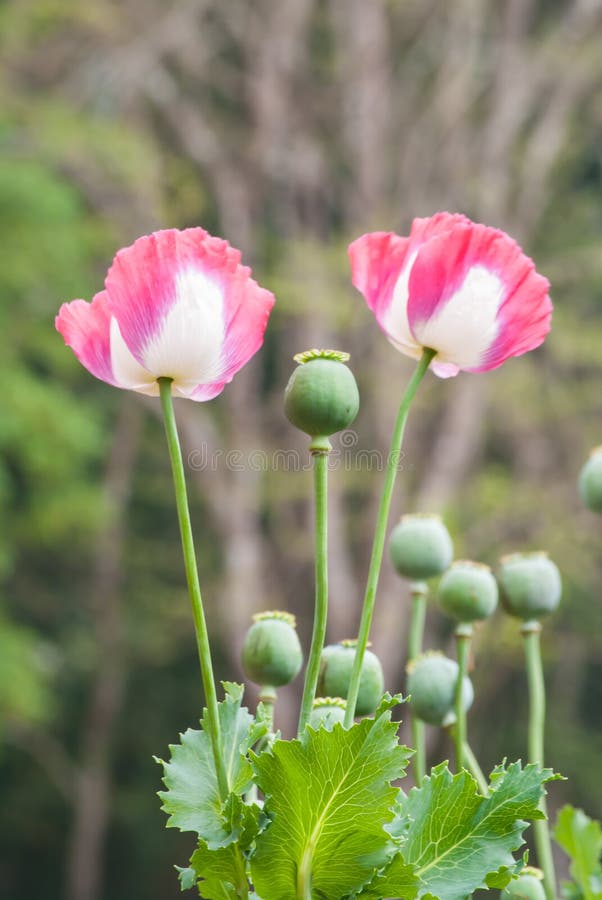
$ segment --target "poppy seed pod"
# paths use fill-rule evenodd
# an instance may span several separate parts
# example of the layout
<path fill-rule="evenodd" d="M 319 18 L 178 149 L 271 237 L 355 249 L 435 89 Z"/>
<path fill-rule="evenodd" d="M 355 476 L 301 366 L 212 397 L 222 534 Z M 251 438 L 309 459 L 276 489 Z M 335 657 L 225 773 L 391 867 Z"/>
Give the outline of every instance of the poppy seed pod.
<path fill-rule="evenodd" d="M 585 506 L 590 510 L 597 513 L 602 514 L 602 447 L 596 447 L 591 452 L 589 458 L 582 469 L 579 478 L 579 492 Z"/>
<path fill-rule="evenodd" d="M 319 697 L 314 700 L 312 711 L 310 715 L 309 726 L 315 730 L 323 727 L 330 732 L 336 723 L 343 723 L 345 715 L 346 705 L 346 701 L 341 698 L 335 697 Z"/>
<path fill-rule="evenodd" d="M 389 551 L 391 562 L 399 575 L 413 581 L 422 581 L 441 574 L 449 567 L 453 558 L 453 546 L 448 530 L 439 516 L 414 514 L 403 516 L 391 533 L 389 543 Z"/>
<path fill-rule="evenodd" d="M 338 644 L 326 646 L 322 652 L 317 692 L 320 697 L 347 697 L 356 650 L 356 640 L 346 640 Z M 376 709 L 384 691 L 384 680 L 382 668 L 379 659 L 374 653 L 367 649 L 364 655 L 356 707 L 356 716 L 371 715 Z"/>
<path fill-rule="evenodd" d="M 545 552 L 511 554 L 501 559 L 498 575 L 502 604 L 509 614 L 524 620 L 537 619 L 554 611 L 559 604 L 561 595 L 561 578 L 558 568 Z"/>
<path fill-rule="evenodd" d="M 448 614 L 460 622 L 468 623 L 486 618 L 495 611 L 498 601 L 498 587 L 490 568 L 482 564 L 465 560 L 459 560 L 453 564 L 443 576 L 438 586 L 437 597 L 441 608 Z"/>
<path fill-rule="evenodd" d="M 253 624 L 246 635 L 242 652 L 242 664 L 247 677 L 258 685 L 265 686 L 279 687 L 292 681 L 301 669 L 303 658 L 302 650 L 296 630 L 294 616 L 285 612 L 269 611 L 255 615 Z"/>
<path fill-rule="evenodd" d="M 359 408 L 359 393 L 353 372 L 344 364 L 349 358 L 348 354 L 330 350 L 311 350 L 293 357 L 300 365 L 293 371 L 285 390 L 285 413 L 291 424 L 313 437 L 327 437 L 349 427 L 356 418 Z"/>
<path fill-rule="evenodd" d="M 431 652 L 422 655 L 408 665 L 407 689 L 411 709 L 418 718 L 429 724 L 438 726 L 456 721 L 453 715 L 455 688 L 459 672 L 457 662 L 437 652 Z M 464 680 L 462 693 L 464 709 L 469 709 L 473 701 L 474 693 L 470 679 L 466 676 Z"/>
<path fill-rule="evenodd" d="M 500 896 L 506 900 L 513 897 L 513 900 L 545 900 L 545 891 L 543 885 L 543 876 L 541 870 L 530 867 L 526 867 L 519 877 L 510 881 L 506 888 Z"/>

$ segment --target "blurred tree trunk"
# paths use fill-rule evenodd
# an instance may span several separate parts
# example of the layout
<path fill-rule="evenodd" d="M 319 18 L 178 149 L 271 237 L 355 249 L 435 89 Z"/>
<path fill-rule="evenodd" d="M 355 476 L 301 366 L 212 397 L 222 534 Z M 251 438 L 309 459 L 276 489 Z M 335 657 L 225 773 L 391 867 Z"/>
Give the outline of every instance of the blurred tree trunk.
<path fill-rule="evenodd" d="M 66 900 L 99 900 L 102 892 L 102 880 L 104 841 L 109 817 L 111 743 L 122 702 L 124 681 L 124 665 L 121 614 L 122 565 L 125 534 L 125 522 L 138 446 L 142 408 L 137 400 L 128 396 L 122 402 L 105 477 L 106 518 L 98 535 L 95 562 L 89 589 L 88 603 L 92 614 L 98 651 L 98 664 L 82 735 L 82 742 L 73 800 L 73 820 L 67 857 Z"/>

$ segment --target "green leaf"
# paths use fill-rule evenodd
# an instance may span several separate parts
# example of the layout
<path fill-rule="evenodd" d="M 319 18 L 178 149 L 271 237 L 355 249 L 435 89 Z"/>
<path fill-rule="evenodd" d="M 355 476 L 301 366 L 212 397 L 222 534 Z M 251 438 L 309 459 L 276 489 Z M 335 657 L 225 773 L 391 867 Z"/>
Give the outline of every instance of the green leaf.
<path fill-rule="evenodd" d="M 528 851 L 525 851 L 522 858 L 518 860 L 511 866 L 502 866 L 498 871 L 487 874 L 486 883 L 488 889 L 496 889 L 502 891 L 506 888 L 512 879 L 517 877 L 523 870 L 528 862 Z"/>
<path fill-rule="evenodd" d="M 258 784 L 266 797 L 264 811 L 274 821 L 258 836 L 251 864 L 255 889 L 264 900 L 292 900 L 301 895 L 319 897 L 323 900 L 336 900 L 361 888 L 386 863 L 391 852 L 391 837 L 383 827 L 393 819 L 393 807 L 399 791 L 389 783 L 403 775 L 411 751 L 399 745 L 397 737 L 398 724 L 390 722 L 391 712 L 385 703 L 374 719 L 365 719 L 348 730 L 337 724 L 332 730 L 307 728 L 301 740 L 275 742 L 270 750 L 253 759 Z"/>
<path fill-rule="evenodd" d="M 582 810 L 566 805 L 558 814 L 554 831 L 554 838 L 571 859 L 570 873 L 585 900 L 600 900 L 602 896 L 602 868 L 601 864 L 602 848 L 602 828 L 599 822 L 588 817 Z M 567 893 L 574 893 L 571 886 L 567 884 Z"/>
<path fill-rule="evenodd" d="M 412 900 L 417 896 L 420 883 L 414 872 L 414 866 L 405 863 L 401 854 L 397 854 L 381 874 L 377 875 L 357 896 L 363 900 L 379 900 L 383 897 L 403 898 L 401 900 Z"/>
<path fill-rule="evenodd" d="M 163 765 L 164 773 L 163 781 L 167 790 L 159 793 L 163 803 L 162 808 L 169 816 L 167 826 L 195 832 L 212 848 L 223 846 L 236 839 L 241 826 L 233 812 L 233 806 L 230 797 L 224 806 L 220 799 L 211 743 L 206 728 L 206 720 L 202 719 L 200 731 L 189 729 L 182 735 L 180 744 L 170 746 L 170 762 L 157 761 Z M 225 699 L 218 704 L 221 727 L 222 750 L 226 763 L 228 783 L 231 793 L 239 797 L 251 786 L 253 773 L 247 754 L 249 750 L 265 733 L 265 725 L 256 722 L 246 709 L 241 707 L 243 692 L 242 686 L 224 682 Z M 235 808 L 241 813 L 242 804 Z"/>
<path fill-rule="evenodd" d="M 543 784 L 555 776 L 551 772 L 530 764 L 523 769 L 518 761 L 507 768 L 497 767 L 491 775 L 491 792 L 486 798 L 479 794 L 476 782 L 466 770 L 452 777 L 445 763 L 437 766 L 418 788 L 414 788 L 403 805 L 407 831 L 402 850 L 404 861 L 413 865 L 420 882 L 419 897 L 429 893 L 443 900 L 461 900 L 476 890 L 497 882 L 515 869 L 516 862 L 511 854 L 523 844 L 522 834 L 529 820 L 543 818 L 538 805 L 544 792 Z"/>
<path fill-rule="evenodd" d="M 194 871 L 200 895 L 205 900 L 244 900 L 248 899 L 249 890 L 245 867 L 245 859 L 237 843 L 211 850 L 205 842 L 201 841 L 198 848 L 192 856 L 190 862 L 190 866 Z"/>
<path fill-rule="evenodd" d="M 236 840 L 225 847 L 212 848 L 203 840 L 199 841 L 198 848 L 191 858 L 189 869 L 179 869 L 179 877 L 182 891 L 197 884 L 201 897 L 211 900 L 218 898 L 247 898 L 249 889 L 246 874 L 246 857 L 244 852 L 249 850 L 259 830 L 260 810 L 256 804 L 248 804 L 239 796 L 231 794 L 224 808 L 224 820 L 229 823 Z"/>
<path fill-rule="evenodd" d="M 241 797 L 235 794 L 231 794 L 224 807 L 224 820 L 242 850 L 249 850 L 261 828 L 266 822 L 266 818 L 257 804 L 245 802 Z"/>
<path fill-rule="evenodd" d="M 197 879 L 197 875 L 195 871 L 192 867 L 183 868 L 183 867 L 176 866 L 181 891 L 190 890 L 195 884 Z"/>

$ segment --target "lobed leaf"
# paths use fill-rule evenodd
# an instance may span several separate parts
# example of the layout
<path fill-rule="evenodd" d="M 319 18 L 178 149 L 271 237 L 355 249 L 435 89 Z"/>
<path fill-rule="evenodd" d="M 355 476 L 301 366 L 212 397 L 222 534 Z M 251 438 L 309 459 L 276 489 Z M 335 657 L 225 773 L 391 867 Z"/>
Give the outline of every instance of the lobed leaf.
<path fill-rule="evenodd" d="M 363 720 L 347 729 L 338 723 L 332 730 L 307 728 L 300 740 L 274 742 L 271 751 L 253 759 L 258 785 L 266 797 L 264 811 L 273 820 L 257 838 L 251 868 L 255 889 L 264 900 L 295 900 L 299 896 L 314 896 L 326 900 L 338 900 L 345 895 L 359 891 L 387 861 L 391 853 L 391 837 L 383 827 L 394 819 L 393 806 L 400 791 L 390 783 L 403 775 L 411 751 L 399 745 L 397 737 L 398 724 L 391 722 L 390 706 L 398 702 L 399 698 L 390 698 L 378 709 L 376 718 Z"/>
<path fill-rule="evenodd" d="M 415 867 L 404 862 L 402 855 L 397 853 L 383 872 L 379 874 L 356 896 L 362 900 L 379 900 L 384 897 L 399 898 L 406 900 L 414 900 L 418 893 L 420 882 L 415 873 Z"/>
<path fill-rule="evenodd" d="M 211 743 L 206 728 L 206 719 L 201 720 L 202 730 L 188 729 L 181 737 L 180 744 L 170 746 L 170 762 L 158 761 L 163 765 L 164 773 L 163 781 L 167 790 L 158 793 L 163 802 L 162 808 L 169 816 L 167 826 L 195 832 L 211 848 L 223 847 L 237 838 L 241 825 L 233 814 L 232 795 L 240 797 L 252 784 L 253 771 L 247 755 L 250 749 L 266 732 L 265 723 L 257 723 L 247 709 L 241 706 L 243 691 L 242 686 L 224 682 L 225 699 L 218 704 L 221 729 L 222 752 L 226 762 L 227 778 L 231 796 L 225 805 L 221 803 Z"/>
<path fill-rule="evenodd" d="M 210 849 L 205 842 L 201 841 L 198 848 L 192 856 L 190 862 L 190 866 L 194 873 L 193 883 L 197 883 L 200 896 L 204 900 L 246 900 L 249 894 L 249 890 L 245 867 L 245 860 L 238 844 L 233 844 L 215 849 Z"/>
<path fill-rule="evenodd" d="M 544 817 L 538 806 L 544 791 L 543 784 L 554 777 L 551 770 L 542 770 L 536 765 L 527 765 L 524 770 L 519 761 L 507 767 L 499 766 L 492 772 L 490 793 L 486 798 L 479 794 L 476 782 L 467 771 L 452 776 L 445 762 L 433 769 L 419 787 L 413 789 L 403 803 L 403 816 L 399 827 L 407 826 L 401 850 L 404 862 L 412 865 L 420 884 L 418 896 L 431 894 L 443 900 L 461 900 L 475 891 L 507 881 L 518 865 L 512 854 L 524 843 L 522 835 L 529 821 Z"/>

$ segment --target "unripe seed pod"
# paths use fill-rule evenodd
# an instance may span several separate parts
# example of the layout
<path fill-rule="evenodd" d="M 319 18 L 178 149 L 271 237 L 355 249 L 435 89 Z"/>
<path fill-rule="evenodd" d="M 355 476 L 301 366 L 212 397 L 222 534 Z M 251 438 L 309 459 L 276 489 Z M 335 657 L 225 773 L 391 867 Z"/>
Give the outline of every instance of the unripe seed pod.
<path fill-rule="evenodd" d="M 579 493 L 586 507 L 592 511 L 597 513 L 602 514 L 602 447 L 596 447 L 591 452 L 589 458 L 582 469 L 579 478 Z"/>
<path fill-rule="evenodd" d="M 453 714 L 455 689 L 459 668 L 457 662 L 437 652 L 430 652 L 422 655 L 408 665 L 407 691 L 410 696 L 410 706 L 414 714 L 425 723 L 438 726 L 450 724 L 456 719 Z M 465 675 L 462 692 L 464 710 L 468 710 L 475 698 L 471 680 Z"/>
<path fill-rule="evenodd" d="M 532 900 L 545 900 L 545 892 L 542 881 L 543 877 L 541 870 L 530 867 L 526 867 L 517 879 L 512 880 L 501 894 L 503 900 Z"/>
<path fill-rule="evenodd" d="M 561 577 L 557 567 L 544 552 L 522 554 L 518 553 L 504 557 L 500 562 L 498 578 L 502 603 L 509 614 L 524 620 L 537 619 L 554 611 L 560 602 L 561 592 Z"/>
<path fill-rule="evenodd" d="M 312 437 L 327 437 L 349 427 L 356 418 L 359 408 L 359 393 L 353 372 L 344 364 L 349 358 L 348 354 L 330 350 L 312 350 L 295 356 L 295 360 L 301 364 L 293 371 L 285 390 L 285 414 L 292 424 Z"/>
<path fill-rule="evenodd" d="M 295 626 L 295 617 L 285 612 L 271 611 L 254 615 L 254 623 L 247 633 L 242 649 L 242 664 L 247 677 L 258 685 L 265 686 L 279 687 L 292 681 L 301 669 L 303 658 L 302 650 Z"/>
<path fill-rule="evenodd" d="M 399 575 L 413 581 L 422 581 L 441 574 L 449 567 L 453 558 L 453 546 L 448 530 L 439 516 L 411 514 L 403 516 L 391 533 L 389 544 L 390 559 Z"/>
<path fill-rule="evenodd" d="M 460 622 L 470 622 L 486 618 L 495 611 L 498 601 L 498 587 L 490 568 L 485 565 L 465 560 L 461 560 L 454 563 L 442 577 L 438 587 L 437 596 L 441 608 L 448 614 Z"/>
<path fill-rule="evenodd" d="M 335 724 L 344 722 L 346 706 L 346 701 L 341 698 L 335 697 L 319 697 L 314 700 L 312 711 L 310 715 L 309 722 L 310 727 L 316 730 L 322 727 L 328 730 L 332 730 Z"/>
<path fill-rule="evenodd" d="M 347 640 L 338 644 L 326 646 L 322 652 L 317 691 L 318 696 L 346 698 L 348 692 L 355 655 L 357 641 Z M 361 716 L 374 714 L 384 692 L 384 678 L 380 661 L 374 653 L 367 649 L 364 654 L 355 714 Z"/>

